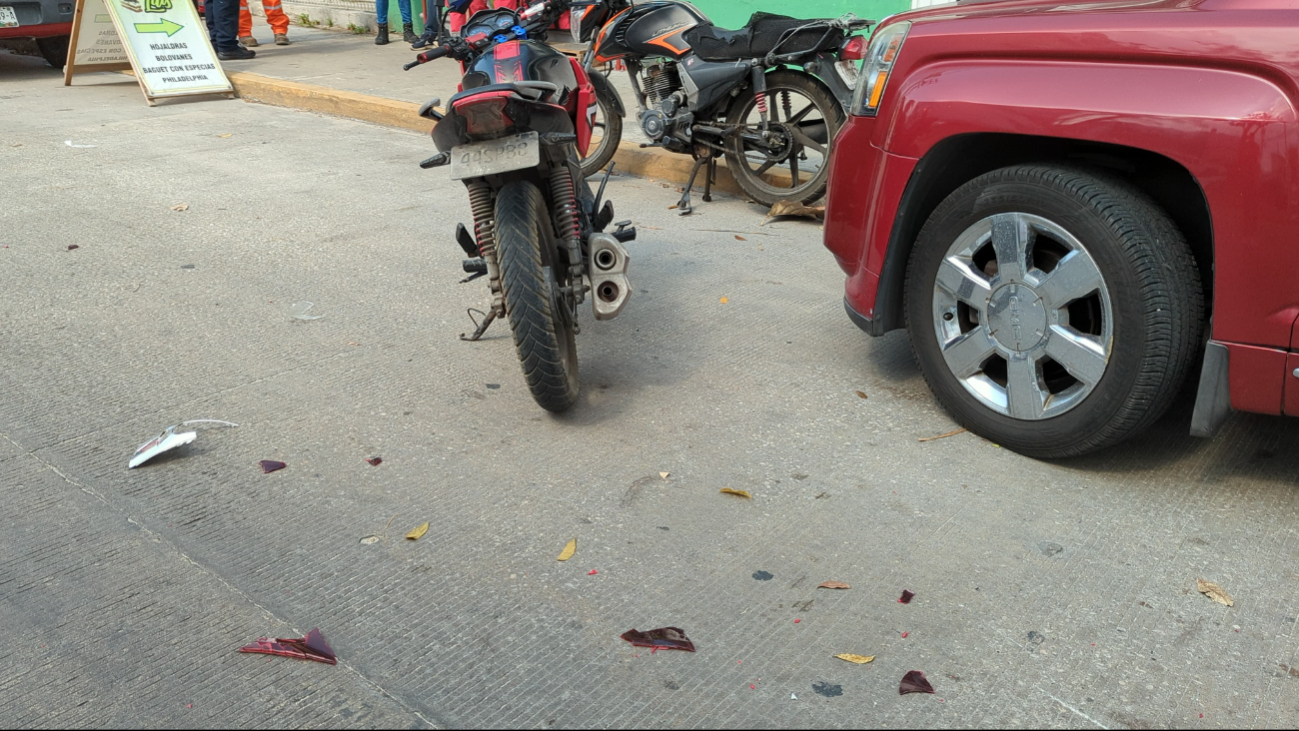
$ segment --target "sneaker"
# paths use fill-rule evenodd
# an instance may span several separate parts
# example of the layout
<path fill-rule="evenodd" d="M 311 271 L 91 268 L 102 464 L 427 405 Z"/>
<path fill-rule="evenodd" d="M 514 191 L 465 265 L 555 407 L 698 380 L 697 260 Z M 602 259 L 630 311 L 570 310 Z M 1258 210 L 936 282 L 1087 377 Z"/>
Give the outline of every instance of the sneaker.
<path fill-rule="evenodd" d="M 425 32 L 411 45 L 411 50 L 421 50 L 436 45 L 436 34 L 434 30 L 430 28 L 426 28 Z"/>
<path fill-rule="evenodd" d="M 256 56 L 255 51 L 238 46 L 233 49 L 224 51 L 218 50 L 217 55 L 218 59 L 222 61 L 243 60 L 250 60 Z"/>
<path fill-rule="evenodd" d="M 275 45 L 286 46 L 291 44 L 286 34 L 275 34 Z"/>
<path fill-rule="evenodd" d="M 239 44 L 245 48 L 252 48 L 259 45 L 256 39 L 252 35 L 238 38 Z"/>

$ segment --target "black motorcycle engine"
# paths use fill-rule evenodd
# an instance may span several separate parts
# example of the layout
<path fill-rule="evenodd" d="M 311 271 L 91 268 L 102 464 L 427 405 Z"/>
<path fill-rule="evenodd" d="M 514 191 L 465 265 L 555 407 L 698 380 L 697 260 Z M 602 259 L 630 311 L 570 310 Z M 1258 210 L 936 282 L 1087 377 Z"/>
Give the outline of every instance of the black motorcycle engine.
<path fill-rule="evenodd" d="M 647 110 L 642 113 L 640 118 L 642 130 L 652 141 L 659 142 L 666 137 L 689 138 L 689 129 L 693 114 L 677 114 L 686 105 L 687 97 L 681 79 L 680 71 L 676 62 L 665 59 L 653 65 L 645 66 L 643 76 Z M 682 129 L 683 134 L 677 134 L 678 127 Z"/>

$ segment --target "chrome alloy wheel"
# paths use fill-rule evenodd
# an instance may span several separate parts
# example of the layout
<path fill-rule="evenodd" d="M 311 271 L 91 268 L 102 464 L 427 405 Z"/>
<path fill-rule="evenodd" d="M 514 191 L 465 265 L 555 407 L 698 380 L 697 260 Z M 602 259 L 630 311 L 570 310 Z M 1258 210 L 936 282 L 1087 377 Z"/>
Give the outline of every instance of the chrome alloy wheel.
<path fill-rule="evenodd" d="M 1041 420 L 1061 415 L 1086 400 L 1104 375 L 1111 356 L 1113 321 L 1110 294 L 1100 270 L 1081 242 L 1060 226 L 1044 218 L 1026 213 L 1004 213 L 986 217 L 966 229 L 950 246 L 937 273 L 932 302 L 934 329 L 946 365 L 969 393 L 991 410 L 1016 419 Z"/>

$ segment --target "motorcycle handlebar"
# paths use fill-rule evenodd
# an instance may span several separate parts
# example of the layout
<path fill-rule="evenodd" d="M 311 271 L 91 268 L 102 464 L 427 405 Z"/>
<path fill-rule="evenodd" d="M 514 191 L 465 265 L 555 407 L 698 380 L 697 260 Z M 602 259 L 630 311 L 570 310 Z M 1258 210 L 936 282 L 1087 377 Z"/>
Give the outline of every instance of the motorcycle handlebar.
<path fill-rule="evenodd" d="M 418 55 L 414 61 L 403 66 L 403 70 L 408 70 L 433 60 L 447 56 L 452 49 L 448 46 L 440 46 L 436 48 Z"/>

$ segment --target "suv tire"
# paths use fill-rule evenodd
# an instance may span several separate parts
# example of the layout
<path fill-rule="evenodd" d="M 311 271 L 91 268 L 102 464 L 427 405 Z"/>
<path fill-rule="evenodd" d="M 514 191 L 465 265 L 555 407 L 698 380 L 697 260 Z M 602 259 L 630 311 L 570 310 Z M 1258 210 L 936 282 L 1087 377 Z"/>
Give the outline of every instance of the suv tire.
<path fill-rule="evenodd" d="M 939 401 L 959 423 L 981 436 L 1031 457 L 1058 458 L 1081 455 L 1117 443 L 1150 425 L 1165 412 L 1194 362 L 1205 314 L 1198 271 L 1186 241 L 1167 214 L 1141 191 L 1120 178 L 1099 170 L 1038 164 L 1007 167 L 983 175 L 958 188 L 935 209 L 920 232 L 908 263 L 905 312 L 911 344 L 925 378 Z"/>

